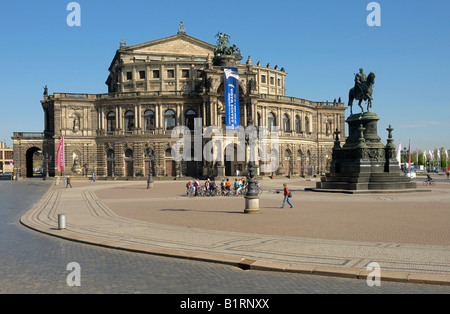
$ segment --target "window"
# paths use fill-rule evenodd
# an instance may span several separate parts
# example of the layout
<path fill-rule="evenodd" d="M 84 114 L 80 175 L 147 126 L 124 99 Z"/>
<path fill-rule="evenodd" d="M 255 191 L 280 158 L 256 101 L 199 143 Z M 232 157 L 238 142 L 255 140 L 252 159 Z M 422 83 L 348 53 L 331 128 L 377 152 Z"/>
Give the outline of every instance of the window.
<path fill-rule="evenodd" d="M 132 80 L 132 72 L 126 72 L 126 76 L 127 80 Z"/>
<path fill-rule="evenodd" d="M 274 77 L 270 77 L 270 84 L 273 85 L 275 84 L 275 82 L 274 79 L 275 81 Z"/>
<path fill-rule="evenodd" d="M 194 123 L 195 119 L 197 116 L 197 114 L 195 110 L 188 110 L 185 115 L 185 124 L 190 130 L 194 130 Z"/>
<path fill-rule="evenodd" d="M 184 78 L 189 78 L 189 70 L 182 70 L 181 77 Z"/>
<path fill-rule="evenodd" d="M 276 122 L 275 115 L 273 113 L 269 113 L 268 116 L 268 131 L 271 132 L 275 131 Z"/>
<path fill-rule="evenodd" d="M 153 75 L 154 80 L 155 79 L 159 79 L 160 77 L 160 71 L 158 70 L 154 70 L 152 71 Z"/>
<path fill-rule="evenodd" d="M 125 125 L 125 131 L 132 131 L 132 130 L 134 127 L 134 113 L 131 111 L 127 111 L 125 114 L 124 119 L 125 117 L 125 122 L 124 127 Z"/>
<path fill-rule="evenodd" d="M 133 157 L 133 151 L 131 149 L 127 149 L 125 153 L 125 158 L 130 159 L 134 158 Z"/>
<path fill-rule="evenodd" d="M 265 75 L 261 75 L 261 83 L 266 83 L 266 76 Z"/>
<path fill-rule="evenodd" d="M 167 70 L 167 78 L 174 78 L 174 70 Z"/>
<path fill-rule="evenodd" d="M 257 126 L 261 126 L 261 116 L 258 112 L 257 115 Z"/>
<path fill-rule="evenodd" d="M 278 78 L 278 87 L 281 87 L 281 80 L 282 79 Z"/>
<path fill-rule="evenodd" d="M 153 111 L 151 110 L 146 110 L 144 113 L 144 129 L 147 130 L 151 130 L 155 129 L 155 115 Z"/>
<path fill-rule="evenodd" d="M 167 110 L 164 115 L 164 126 L 165 130 L 172 130 L 176 125 L 176 121 L 175 112 L 172 110 Z"/>
<path fill-rule="evenodd" d="M 108 149 L 107 156 L 108 161 L 113 161 L 114 159 L 114 150 L 110 149 L 109 151 Z"/>
<path fill-rule="evenodd" d="M 287 114 L 284 114 L 282 118 L 283 122 L 282 120 L 283 126 L 283 131 L 286 132 L 290 132 L 290 120 Z"/>
<path fill-rule="evenodd" d="M 295 118 L 295 127 L 296 133 L 301 133 L 302 129 L 301 131 L 301 120 L 299 116 L 297 115 Z"/>
<path fill-rule="evenodd" d="M 139 75 L 140 79 L 145 79 L 146 77 L 145 73 L 146 75 L 146 72 L 144 71 L 139 71 Z"/>
<path fill-rule="evenodd" d="M 113 132 L 115 130 L 116 122 L 116 117 L 115 112 L 112 111 L 107 114 L 107 132 Z"/>
<path fill-rule="evenodd" d="M 307 133 L 311 133 L 310 124 L 310 120 L 308 116 L 306 117 L 305 118 L 305 130 Z"/>

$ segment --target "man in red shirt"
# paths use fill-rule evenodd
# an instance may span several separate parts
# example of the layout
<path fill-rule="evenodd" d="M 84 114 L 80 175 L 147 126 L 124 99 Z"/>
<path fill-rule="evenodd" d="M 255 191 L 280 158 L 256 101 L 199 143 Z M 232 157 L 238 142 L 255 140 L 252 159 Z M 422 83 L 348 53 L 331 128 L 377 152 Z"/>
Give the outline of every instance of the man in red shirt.
<path fill-rule="evenodd" d="M 284 190 L 284 198 L 283 203 L 281 208 L 284 208 L 286 201 L 287 201 L 290 206 L 290 208 L 292 208 L 294 207 L 292 203 L 290 202 L 289 198 L 293 196 L 292 195 L 288 188 L 287 189 L 287 184 L 283 184 Z"/>

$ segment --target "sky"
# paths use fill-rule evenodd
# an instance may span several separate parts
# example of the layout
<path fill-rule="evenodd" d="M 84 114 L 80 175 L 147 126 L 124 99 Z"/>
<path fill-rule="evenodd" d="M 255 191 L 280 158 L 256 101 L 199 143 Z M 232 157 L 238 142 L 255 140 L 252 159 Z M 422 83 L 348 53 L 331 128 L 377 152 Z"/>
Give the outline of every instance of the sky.
<path fill-rule="evenodd" d="M 411 140 L 411 149 L 427 150 L 442 147 L 450 149 L 450 98 L 446 93 L 450 91 L 450 0 L 419 1 L 392 0 L 375 2 L 379 9 L 374 10 L 368 0 L 328 0 L 304 1 L 230 0 L 224 1 L 78 0 L 80 26 L 68 26 L 67 18 L 74 10 L 67 10 L 68 0 L 17 0 L 0 2 L 0 55 L 3 62 L 0 78 L 0 140 L 12 146 L 12 132 L 43 132 L 44 119 L 41 105 L 43 86 L 48 85 L 49 95 L 57 92 L 78 93 L 107 93 L 108 68 L 122 39 L 126 39 L 129 46 L 175 35 L 180 21 L 184 22 L 186 34 L 215 45 L 218 31 L 230 34 L 230 43 L 239 46 L 244 63 L 249 55 L 254 65 L 260 60 L 262 65 L 284 67 L 288 75 L 286 79 L 286 95 L 314 101 L 331 101 L 340 97 L 347 104 L 349 90 L 354 84 L 354 75 L 362 66 L 367 74 L 373 71 L 376 75 L 372 109 L 379 117 L 378 134 L 386 144 L 387 127 L 392 124 L 394 142 L 397 146 L 401 141 L 403 148 Z M 369 26 L 369 21 L 379 21 L 381 25 Z M 360 111 L 355 101 L 354 112 Z M 346 109 L 346 118 L 351 110 Z"/>

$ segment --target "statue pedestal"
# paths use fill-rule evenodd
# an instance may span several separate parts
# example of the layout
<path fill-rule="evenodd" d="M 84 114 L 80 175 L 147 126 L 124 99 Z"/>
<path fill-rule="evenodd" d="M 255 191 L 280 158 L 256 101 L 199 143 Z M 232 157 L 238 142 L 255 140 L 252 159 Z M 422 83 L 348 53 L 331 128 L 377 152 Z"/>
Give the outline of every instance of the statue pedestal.
<path fill-rule="evenodd" d="M 396 148 L 391 137 L 391 127 L 389 133 L 388 145 L 384 146 L 381 142 L 380 138 L 377 133 L 377 124 L 379 117 L 373 112 L 358 114 L 353 114 L 346 121 L 349 127 L 349 134 L 345 144 L 341 147 L 338 138 L 336 139 L 330 167 L 330 172 L 321 178 L 321 182 L 317 182 L 315 190 L 368 191 L 378 192 L 392 190 L 415 190 L 417 187 L 416 183 L 402 173 L 399 167 L 396 158 Z"/>
<path fill-rule="evenodd" d="M 225 177 L 225 166 L 220 165 L 218 166 L 217 167 L 217 177 Z"/>

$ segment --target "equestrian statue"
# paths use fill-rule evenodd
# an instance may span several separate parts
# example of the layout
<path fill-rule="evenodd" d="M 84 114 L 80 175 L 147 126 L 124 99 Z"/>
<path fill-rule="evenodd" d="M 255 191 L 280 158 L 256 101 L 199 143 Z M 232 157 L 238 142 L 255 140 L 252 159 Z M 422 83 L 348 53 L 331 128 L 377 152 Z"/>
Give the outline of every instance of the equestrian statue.
<path fill-rule="evenodd" d="M 364 75 L 364 70 L 365 69 L 361 68 L 359 73 L 355 74 L 355 84 L 353 88 L 349 92 L 349 100 L 350 114 L 352 114 L 352 106 L 354 100 L 359 100 L 358 106 L 360 107 L 363 114 L 365 109 L 361 106 L 362 100 L 367 101 L 367 112 L 372 106 L 372 100 L 373 86 L 375 82 L 375 73 L 370 72 L 368 76 Z"/>

